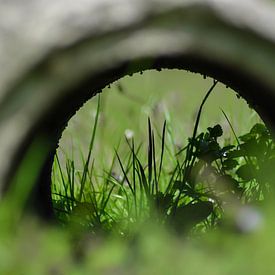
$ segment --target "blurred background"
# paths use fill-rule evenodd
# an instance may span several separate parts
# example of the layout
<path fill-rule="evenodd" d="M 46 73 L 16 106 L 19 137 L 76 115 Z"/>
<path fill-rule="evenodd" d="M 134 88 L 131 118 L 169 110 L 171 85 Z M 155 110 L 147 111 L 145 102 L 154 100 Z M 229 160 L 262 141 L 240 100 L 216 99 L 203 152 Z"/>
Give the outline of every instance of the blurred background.
<path fill-rule="evenodd" d="M 111 161 L 115 149 L 119 143 L 125 144 L 125 135 L 133 135 L 137 144 L 147 141 L 147 122 L 148 116 L 159 133 L 165 120 L 169 120 L 175 144 L 180 148 L 186 146 L 187 138 L 191 137 L 199 107 L 208 90 L 213 83 L 213 79 L 197 74 L 181 70 L 163 70 L 159 72 L 155 70 L 151 70 L 125 77 L 105 88 L 100 96 L 101 98 L 100 116 L 93 154 L 98 164 Z M 227 142 L 236 142 L 229 124 L 223 114 L 222 110 L 226 113 L 235 131 L 238 136 L 247 132 L 257 122 L 261 121 L 256 112 L 249 107 L 247 103 L 234 92 L 220 82 L 208 99 L 204 107 L 199 126 L 199 131 L 206 131 L 207 127 L 221 124 Z M 69 122 L 59 143 L 59 152 L 79 159 L 80 149 L 84 154 L 88 149 L 97 107 L 97 99 L 93 98 L 84 105 Z"/>

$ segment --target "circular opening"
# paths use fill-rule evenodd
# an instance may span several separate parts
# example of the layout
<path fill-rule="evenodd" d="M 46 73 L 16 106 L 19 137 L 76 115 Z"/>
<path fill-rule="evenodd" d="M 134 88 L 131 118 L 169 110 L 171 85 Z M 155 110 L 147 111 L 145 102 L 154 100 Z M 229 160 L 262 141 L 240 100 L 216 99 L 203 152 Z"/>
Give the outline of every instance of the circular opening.
<path fill-rule="evenodd" d="M 72 33 L 73 40 L 64 43 L 63 28 L 56 28 L 60 35 L 43 35 L 38 37 L 45 38 L 37 49 L 36 59 L 22 67 L 21 75 L 18 76 L 3 98 L 0 112 L 3 120 L 1 132 L 1 147 L 5 158 L 0 168 L 0 176 L 3 186 L 1 191 L 9 185 L 22 164 L 22 159 L 29 154 L 35 160 L 37 175 L 25 179 L 26 183 L 38 178 L 37 191 L 38 196 L 34 200 L 35 208 L 49 204 L 50 192 L 49 188 L 51 167 L 58 140 L 68 120 L 80 106 L 107 85 L 124 76 L 142 70 L 168 68 L 173 69 L 185 69 L 205 74 L 227 84 L 249 101 L 267 125 L 274 125 L 274 101 L 275 97 L 273 72 L 274 68 L 274 34 L 263 26 L 272 25 L 272 14 L 258 12 L 257 3 L 237 7 L 244 10 L 267 22 L 259 27 L 251 18 L 244 19 L 241 12 L 235 13 L 235 5 L 225 1 L 224 6 L 212 1 L 199 3 L 165 3 L 157 9 L 142 4 L 134 13 L 136 16 L 128 20 L 117 20 L 117 9 L 110 5 L 111 14 L 115 17 L 109 17 L 110 29 L 106 24 L 106 18 L 95 11 L 98 24 L 90 26 L 90 14 L 79 26 L 77 20 L 66 26 L 68 33 Z M 45 144 L 40 158 L 31 152 L 31 147 L 41 136 Z M 24 54 L 22 50 L 22 60 L 28 61 Z M 37 160 L 46 164 L 39 166 Z M 17 138 L 16 132 L 21 133 Z M 21 123 L 22 119 L 28 123 Z M 34 99 L 37 104 L 32 104 Z M 59 24 L 64 25 L 58 19 Z"/>
<path fill-rule="evenodd" d="M 213 84 L 213 80 L 199 75 L 177 70 L 166 70 L 161 72 L 149 71 L 121 79 L 105 89 L 100 99 L 89 101 L 70 121 L 60 140 L 52 174 L 52 195 L 55 211 L 61 222 L 71 221 L 88 226 L 92 231 L 101 230 L 116 230 L 122 234 L 127 234 L 131 225 L 149 219 L 155 219 L 159 222 L 172 224 L 176 230 L 183 231 L 190 227 L 194 230 L 203 230 L 217 225 L 222 215 L 230 204 L 239 207 L 244 203 L 264 200 L 264 189 L 270 187 L 268 183 L 246 170 L 258 169 L 269 148 L 259 146 L 272 146 L 271 139 L 257 114 L 233 91 L 221 83 L 217 84 L 203 106 L 202 102 L 208 90 Z M 251 230 L 246 228 L 251 221 L 237 224 L 240 230 Z M 257 149 L 253 151 L 250 147 L 253 142 Z M 201 106 L 203 111 L 198 119 L 198 112 Z M 196 121 L 199 126 L 194 135 Z"/>

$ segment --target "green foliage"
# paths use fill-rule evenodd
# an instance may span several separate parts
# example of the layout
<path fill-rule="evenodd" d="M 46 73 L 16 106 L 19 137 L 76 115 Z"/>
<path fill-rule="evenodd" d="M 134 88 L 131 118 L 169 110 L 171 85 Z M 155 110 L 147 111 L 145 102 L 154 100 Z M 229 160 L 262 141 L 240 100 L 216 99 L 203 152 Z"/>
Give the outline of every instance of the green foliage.
<path fill-rule="evenodd" d="M 217 83 L 215 80 L 201 103 L 192 135 L 185 147 L 172 157 L 173 161 L 166 160 L 167 151 L 172 152 L 176 147 L 174 143 L 167 144 L 166 134 L 167 122 L 164 122 L 160 139 L 156 141 L 150 118 L 148 120 L 147 154 L 141 154 L 142 146 L 136 147 L 134 139 L 126 139 L 129 151 L 126 157 L 122 159 L 117 149 L 110 167 L 100 179 L 94 171 L 94 163 L 91 159 L 93 147 L 99 115 L 99 101 L 87 157 L 82 157 L 83 168 L 80 172 L 76 170 L 74 160 L 67 159 L 65 173 L 57 155 L 55 161 L 53 175 L 53 200 L 57 216 L 64 223 L 84 226 L 92 232 L 115 232 L 119 234 L 128 236 L 137 224 L 152 220 L 161 225 L 169 226 L 178 233 L 202 231 L 215 227 L 223 217 L 224 209 L 233 201 L 241 204 L 263 200 L 270 187 L 272 180 L 268 172 L 275 163 L 273 139 L 264 125 L 258 123 L 253 126 L 249 133 L 237 138 L 233 128 L 225 113 L 224 114 L 236 138 L 236 142 L 223 145 L 220 140 L 224 132 L 220 124 L 207 127 L 207 131 L 198 134 L 198 127 L 204 105 Z M 159 143 L 160 149 L 156 148 Z"/>
<path fill-rule="evenodd" d="M 207 115 L 196 120 L 196 126 L 185 147 L 176 145 L 173 131 L 178 132 L 187 125 L 171 123 L 168 111 L 161 134 L 153 124 L 156 118 L 150 115 L 147 130 L 147 142 L 138 145 L 139 137 L 130 138 L 116 147 L 115 154 L 111 156 L 110 164 L 106 164 L 102 174 L 96 164 L 98 157 L 95 139 L 101 138 L 98 126 L 102 113 L 98 106 L 88 144 L 86 153 L 81 153 L 80 163 L 77 158 L 60 154 L 56 156 L 52 177 L 52 195 L 57 216 L 62 226 L 53 226 L 35 221 L 33 217 L 20 220 L 22 208 L 27 192 L 21 192 L 22 184 L 10 194 L 0 207 L 1 218 L 0 237 L 0 274 L 252 274 L 273 274 L 274 204 L 266 199 L 268 193 L 272 196 L 274 144 L 270 134 L 263 125 L 257 124 L 245 135 L 238 137 L 228 119 L 235 141 L 228 139 L 228 132 L 225 124 L 213 125 L 208 121 L 215 121 Z M 20 173 L 17 178 L 18 183 L 28 183 L 31 175 L 25 175 Z M 26 163 L 31 170 L 41 163 L 31 159 Z M 41 148 L 34 149 L 38 157 L 45 144 Z M 208 234 L 194 234 L 208 230 Z M 207 125 L 201 126 L 204 117 Z M 182 140 L 186 141 L 186 136 L 182 135 Z M 16 205 L 21 196 L 20 205 Z M 192 238 L 186 233 L 193 233 Z M 109 133 L 109 138 L 115 137 Z"/>

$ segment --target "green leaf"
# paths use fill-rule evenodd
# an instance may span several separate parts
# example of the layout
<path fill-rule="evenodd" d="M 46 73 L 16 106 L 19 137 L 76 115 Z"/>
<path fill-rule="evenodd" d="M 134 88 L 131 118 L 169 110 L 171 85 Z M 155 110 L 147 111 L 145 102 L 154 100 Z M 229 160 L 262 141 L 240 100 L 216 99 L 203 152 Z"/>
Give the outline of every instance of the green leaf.
<path fill-rule="evenodd" d="M 175 214 L 172 218 L 172 223 L 175 227 L 176 229 L 181 231 L 184 230 L 188 229 L 200 222 L 204 220 L 212 213 L 214 208 L 212 203 L 208 201 L 199 201 L 201 202 L 193 203 L 189 203 L 189 204 L 178 207 Z"/>
<path fill-rule="evenodd" d="M 237 150 L 233 150 L 227 153 L 227 158 L 230 159 L 237 158 L 241 157 L 246 156 L 246 152 L 245 151 L 240 149 L 235 149 Z"/>
<path fill-rule="evenodd" d="M 255 139 L 255 135 L 251 133 L 248 133 L 239 137 L 239 140 L 243 142 L 247 142 L 251 140 L 251 139 Z"/>
<path fill-rule="evenodd" d="M 250 131 L 251 134 L 255 134 L 262 135 L 267 133 L 265 132 L 269 132 L 268 131 L 265 125 L 264 124 L 256 123 L 252 128 Z"/>
<path fill-rule="evenodd" d="M 223 147 L 220 151 L 220 153 L 222 156 L 226 153 L 235 148 L 237 146 L 231 145 L 230 145 Z"/>
<path fill-rule="evenodd" d="M 209 144 L 209 150 L 214 151 L 219 151 L 220 149 L 220 148 L 219 144 L 215 141 L 211 141 Z"/>
<path fill-rule="evenodd" d="M 247 164 L 246 164 L 242 166 L 236 171 L 236 173 L 238 176 L 240 178 L 246 181 L 250 181 L 250 180 L 254 179 L 254 177 L 252 173 L 253 170 L 252 169 L 251 165 Z"/>
<path fill-rule="evenodd" d="M 248 141 L 240 145 L 240 149 L 244 151 L 247 156 L 257 156 L 258 154 L 259 149 L 258 146 L 257 140 L 254 138 L 253 138 Z"/>
<path fill-rule="evenodd" d="M 226 159 L 223 163 L 223 169 L 226 170 L 231 170 L 235 168 L 239 164 L 238 161 L 237 161 L 233 159 Z"/>
<path fill-rule="evenodd" d="M 218 124 L 216 125 L 212 128 L 213 127 L 209 127 L 207 128 L 211 137 L 215 138 L 219 137 L 223 135 L 223 131 L 221 126 Z"/>
<path fill-rule="evenodd" d="M 220 148 L 219 144 L 215 141 L 212 141 L 208 142 L 203 140 L 202 142 L 201 140 L 200 146 L 196 152 L 195 154 L 198 158 L 210 163 L 216 159 L 218 159 L 220 156 L 220 152 L 219 154 Z"/>

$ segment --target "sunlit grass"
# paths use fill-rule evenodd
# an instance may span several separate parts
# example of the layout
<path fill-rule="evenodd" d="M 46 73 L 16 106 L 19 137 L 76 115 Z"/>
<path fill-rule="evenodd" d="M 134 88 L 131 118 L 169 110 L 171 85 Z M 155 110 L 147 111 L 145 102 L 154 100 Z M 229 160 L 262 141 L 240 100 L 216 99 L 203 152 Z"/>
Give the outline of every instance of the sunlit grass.
<path fill-rule="evenodd" d="M 70 123 L 61 141 L 58 153 L 61 169 L 56 165 L 52 181 L 61 183 L 53 188 L 53 192 L 58 193 L 62 187 L 64 197 L 59 206 L 64 212 L 59 212 L 60 220 L 68 215 L 74 217 L 71 223 L 66 226 L 58 225 L 52 226 L 44 224 L 31 217 L 13 223 L 11 215 L 1 215 L 0 238 L 0 274 L 212 274 L 273 274 L 274 226 L 273 212 L 274 208 L 272 191 L 266 200 L 253 205 L 249 203 L 244 207 L 237 205 L 227 211 L 227 216 L 223 223 L 207 234 L 188 236 L 176 233 L 167 225 L 160 226 L 151 215 L 136 223 L 128 218 L 136 216 L 135 197 L 125 177 L 127 176 L 132 188 L 134 176 L 138 188 L 139 181 L 138 172 L 134 175 L 133 171 L 139 170 L 140 176 L 144 172 L 148 181 L 151 168 L 151 180 L 158 177 L 160 169 L 161 173 L 158 189 L 163 191 L 170 179 L 180 157 L 184 160 L 185 155 L 175 157 L 180 148 L 187 144 L 187 138 L 192 136 L 197 112 L 205 92 L 212 84 L 212 80 L 179 71 L 161 73 L 152 72 L 119 81 L 123 91 L 115 85 L 103 93 L 101 100 L 101 111 L 97 112 L 97 101 L 93 100 L 86 105 Z M 219 124 L 223 127 L 225 140 L 220 140 L 221 146 L 237 143 L 231 128 L 220 108 L 225 112 L 237 136 L 248 133 L 253 125 L 260 121 L 257 115 L 247 107 L 246 103 L 236 97 L 233 92 L 219 83 L 205 105 L 198 129 L 198 133 L 207 132 L 207 128 Z M 82 225 L 90 221 L 91 212 L 94 216 L 93 220 L 99 219 L 98 228 L 102 229 L 101 223 L 105 221 L 107 234 L 101 230 L 83 230 Z M 152 134 L 148 139 L 148 117 L 151 118 L 151 129 L 154 133 L 156 170 L 155 174 L 153 149 L 148 155 L 148 143 L 153 142 Z M 125 218 L 124 227 L 108 222 L 113 220 L 109 216 Z M 143 208 L 139 208 L 140 213 L 147 213 L 149 205 L 144 204 Z M 130 233 L 125 230 L 129 221 L 134 224 Z M 2 204 L 0 212 L 11 213 L 5 210 L 8 205 Z M 97 121 L 96 139 L 91 138 L 95 130 L 95 121 Z M 120 194 L 111 190 L 110 186 L 115 186 L 116 191 L 121 190 Z M 88 152 L 92 152 L 87 166 Z M 110 196 L 115 200 L 110 205 Z M 60 200 L 60 194 L 53 197 Z M 164 153 L 161 168 L 162 151 Z M 60 174 L 63 170 L 63 182 Z"/>
<path fill-rule="evenodd" d="M 214 81 L 198 106 L 192 132 L 188 141 L 180 147 L 175 141 L 175 132 L 182 127 L 172 122 L 170 114 L 166 108 L 165 113 L 166 119 L 162 129 L 155 134 L 149 118 L 146 139 L 137 144 L 134 135 L 125 136 L 126 140 L 121 142 L 119 146 L 124 145 L 123 151 L 116 149 L 111 158 L 111 164 L 104 164 L 105 169 L 101 171 L 96 167 L 97 153 L 94 149 L 95 137 L 99 131 L 101 110 L 98 105 L 95 115 L 94 123 L 91 127 L 91 138 L 86 153 L 81 152 L 81 161 L 79 166 L 76 160 L 65 155 L 65 161 L 60 160 L 60 152 L 57 156 L 53 168 L 53 195 L 55 210 L 60 220 L 65 223 L 76 222 L 86 226 L 93 232 L 100 230 L 109 232 L 114 230 L 123 235 L 128 235 L 131 229 L 138 223 L 153 219 L 161 225 L 172 225 L 178 231 L 183 231 L 203 222 L 199 228 L 204 230 L 215 226 L 225 209 L 231 204 L 236 204 L 235 208 L 239 207 L 240 202 L 264 199 L 263 190 L 268 190 L 268 185 L 270 181 L 261 183 L 262 178 L 249 176 L 247 180 L 244 170 L 258 170 L 260 163 L 252 160 L 253 155 L 249 137 L 254 138 L 255 147 L 264 150 L 261 154 L 274 147 L 272 142 L 264 127 L 258 124 L 252 128 L 250 136 L 241 137 L 241 145 L 231 120 L 224 110 L 225 106 L 219 110 L 230 131 L 230 136 L 219 124 L 215 125 L 209 123 L 202 133 L 200 124 L 205 114 L 208 101 L 215 92 L 218 83 Z M 227 134 L 229 138 L 225 141 L 220 141 L 221 137 Z M 273 162 L 272 155 L 264 159 Z M 249 149 L 249 153 L 245 149 Z"/>

